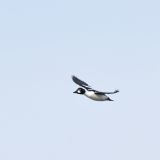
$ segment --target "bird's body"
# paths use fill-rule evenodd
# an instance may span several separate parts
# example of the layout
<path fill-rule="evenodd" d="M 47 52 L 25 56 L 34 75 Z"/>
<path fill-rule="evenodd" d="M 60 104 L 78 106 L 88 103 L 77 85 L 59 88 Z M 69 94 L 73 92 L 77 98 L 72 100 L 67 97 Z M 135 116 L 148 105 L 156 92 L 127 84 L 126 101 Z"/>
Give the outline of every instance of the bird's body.
<path fill-rule="evenodd" d="M 103 94 L 99 95 L 101 94 L 95 94 L 95 92 L 93 91 L 86 91 L 84 95 L 89 98 L 96 101 L 106 101 L 109 97 Z"/>
<path fill-rule="evenodd" d="M 73 93 L 75 93 L 79 94 L 84 95 L 89 98 L 96 101 L 113 101 L 113 100 L 109 98 L 106 94 L 113 94 L 118 92 L 120 91 L 116 90 L 113 92 L 103 92 L 97 91 L 93 89 L 86 83 L 77 78 L 78 77 L 72 76 L 72 80 L 77 84 L 82 87 L 80 88 L 79 88 Z"/>

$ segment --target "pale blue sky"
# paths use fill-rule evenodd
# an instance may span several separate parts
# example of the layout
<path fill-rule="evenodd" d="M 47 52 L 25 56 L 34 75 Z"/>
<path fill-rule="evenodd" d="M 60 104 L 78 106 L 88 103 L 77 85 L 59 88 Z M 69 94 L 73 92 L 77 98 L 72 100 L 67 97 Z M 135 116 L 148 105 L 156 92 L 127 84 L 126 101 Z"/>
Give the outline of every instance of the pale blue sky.
<path fill-rule="evenodd" d="M 48 0 L 44 1 L 31 0 L 25 1 L 14 0 L 0 1 L 0 78 L 0 160 L 90 160 L 160 160 L 160 83 L 160 9 L 159 11 L 160 2 L 155 0 L 149 1 L 140 0 L 130 1 L 122 0 L 106 1 L 102 0 L 98 1 L 84 0 L 78 1 L 68 0 L 52 1 Z M 78 87 L 70 80 L 73 73 L 83 80 L 87 82 L 98 90 L 107 91 L 112 91 L 119 88 L 120 93 L 110 96 L 115 102 L 96 102 L 72 93 Z"/>

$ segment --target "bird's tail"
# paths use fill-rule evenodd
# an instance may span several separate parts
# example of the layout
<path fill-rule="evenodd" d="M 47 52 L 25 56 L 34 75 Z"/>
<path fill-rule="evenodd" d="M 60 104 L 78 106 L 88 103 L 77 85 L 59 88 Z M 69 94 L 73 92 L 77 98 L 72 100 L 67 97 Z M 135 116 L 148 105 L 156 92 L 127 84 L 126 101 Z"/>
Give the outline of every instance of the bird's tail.
<path fill-rule="evenodd" d="M 110 101 L 115 101 L 113 100 L 108 97 L 107 100 Z"/>

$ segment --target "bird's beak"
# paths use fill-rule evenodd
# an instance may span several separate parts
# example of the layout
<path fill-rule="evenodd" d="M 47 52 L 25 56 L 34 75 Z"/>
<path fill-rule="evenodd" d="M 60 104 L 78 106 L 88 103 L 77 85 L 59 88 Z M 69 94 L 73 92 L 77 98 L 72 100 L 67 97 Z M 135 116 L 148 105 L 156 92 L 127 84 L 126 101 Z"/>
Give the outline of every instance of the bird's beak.
<path fill-rule="evenodd" d="M 73 93 L 77 93 L 75 90 Z"/>

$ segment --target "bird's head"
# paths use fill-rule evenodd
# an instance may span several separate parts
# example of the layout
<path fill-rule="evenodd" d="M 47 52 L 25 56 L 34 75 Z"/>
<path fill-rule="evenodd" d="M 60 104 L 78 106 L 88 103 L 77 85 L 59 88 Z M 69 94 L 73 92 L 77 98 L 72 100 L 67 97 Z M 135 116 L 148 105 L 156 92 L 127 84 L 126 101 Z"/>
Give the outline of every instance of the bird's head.
<path fill-rule="evenodd" d="M 81 88 L 78 88 L 77 90 L 72 93 L 81 94 L 83 94 L 81 95 L 85 94 L 85 89 Z"/>

